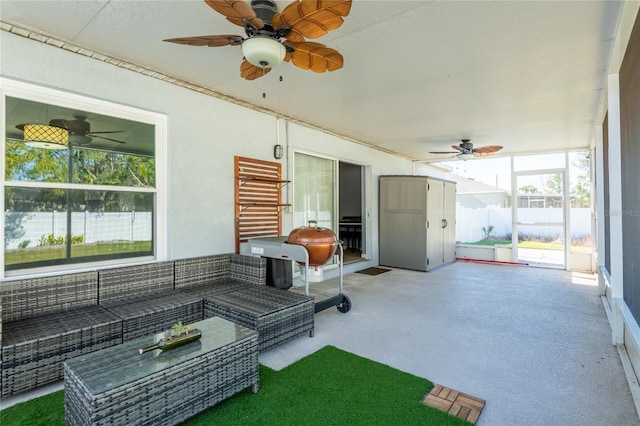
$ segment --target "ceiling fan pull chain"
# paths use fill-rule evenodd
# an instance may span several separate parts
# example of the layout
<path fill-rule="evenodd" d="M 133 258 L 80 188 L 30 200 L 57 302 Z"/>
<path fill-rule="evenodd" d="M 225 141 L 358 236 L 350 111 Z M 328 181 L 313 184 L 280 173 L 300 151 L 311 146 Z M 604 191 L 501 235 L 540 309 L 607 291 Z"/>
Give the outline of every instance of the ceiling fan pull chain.
<path fill-rule="evenodd" d="M 266 88 L 265 79 L 262 79 L 261 82 L 263 89 L 262 95 L 263 99 L 266 99 L 267 95 L 266 94 Z M 262 75 L 263 78 L 266 74 L 266 68 L 262 67 L 264 68 L 261 69 Z"/>

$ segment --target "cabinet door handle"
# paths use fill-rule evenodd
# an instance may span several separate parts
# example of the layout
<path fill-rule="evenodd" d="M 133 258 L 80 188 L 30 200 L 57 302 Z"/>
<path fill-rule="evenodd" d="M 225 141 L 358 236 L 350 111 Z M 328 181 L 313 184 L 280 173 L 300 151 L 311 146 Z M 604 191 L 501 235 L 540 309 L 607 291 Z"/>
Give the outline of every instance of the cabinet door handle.
<path fill-rule="evenodd" d="M 448 225 L 448 223 L 446 219 L 442 219 L 442 228 L 446 228 Z"/>

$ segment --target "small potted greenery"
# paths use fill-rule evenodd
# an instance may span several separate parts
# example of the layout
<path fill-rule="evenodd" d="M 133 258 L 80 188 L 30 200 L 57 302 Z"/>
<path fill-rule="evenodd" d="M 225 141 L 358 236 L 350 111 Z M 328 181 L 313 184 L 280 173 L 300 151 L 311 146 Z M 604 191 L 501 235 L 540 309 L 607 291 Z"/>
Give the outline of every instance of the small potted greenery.
<path fill-rule="evenodd" d="M 202 334 L 200 330 L 189 325 L 183 325 L 181 321 L 179 321 L 165 332 L 163 337 L 155 344 L 139 349 L 140 354 L 157 349 L 164 350 L 172 349 L 190 342 L 200 339 Z"/>

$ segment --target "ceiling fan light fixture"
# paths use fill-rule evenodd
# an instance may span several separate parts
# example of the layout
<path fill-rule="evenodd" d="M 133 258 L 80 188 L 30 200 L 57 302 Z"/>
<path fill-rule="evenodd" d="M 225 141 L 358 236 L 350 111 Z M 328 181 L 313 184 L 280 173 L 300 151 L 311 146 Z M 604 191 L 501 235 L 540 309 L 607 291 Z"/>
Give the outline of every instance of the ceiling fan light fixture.
<path fill-rule="evenodd" d="M 272 68 L 280 64 L 284 59 L 286 52 L 284 45 L 275 39 L 268 37 L 261 37 L 257 36 L 244 40 L 241 47 L 244 56 L 248 62 L 255 66 L 263 68 Z"/>
<path fill-rule="evenodd" d="M 26 145 L 33 147 L 48 149 L 67 149 L 69 142 L 69 130 L 59 127 L 47 125 L 33 124 L 25 124 L 23 128 L 24 130 L 24 140 Z"/>
<path fill-rule="evenodd" d="M 460 153 L 462 154 L 458 154 L 457 157 L 460 160 L 469 160 L 474 158 L 475 157 L 473 153 Z"/>

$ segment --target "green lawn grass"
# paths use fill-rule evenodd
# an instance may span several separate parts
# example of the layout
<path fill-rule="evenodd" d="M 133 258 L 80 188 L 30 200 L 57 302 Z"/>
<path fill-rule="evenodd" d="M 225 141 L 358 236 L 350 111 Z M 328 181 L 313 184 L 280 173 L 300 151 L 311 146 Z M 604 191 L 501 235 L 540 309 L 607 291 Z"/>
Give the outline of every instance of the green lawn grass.
<path fill-rule="evenodd" d="M 471 242 L 465 242 L 461 244 L 464 244 L 469 245 L 484 246 L 505 245 L 509 245 L 513 242 L 510 240 L 479 240 L 481 241 Z"/>
<path fill-rule="evenodd" d="M 328 346 L 278 372 L 260 365 L 260 391 L 255 395 L 248 389 L 185 422 L 186 426 L 209 425 L 319 425 L 469 425 L 469 423 L 423 404 L 422 399 L 434 386 L 432 382 L 338 349 Z M 28 425 L 64 425 L 63 391 L 59 391 L 0 411 L 0 422 L 1 426 Z"/>
<path fill-rule="evenodd" d="M 151 252 L 152 245 L 151 241 L 136 241 L 132 242 L 124 241 L 120 242 L 109 242 L 71 245 L 72 258 L 76 258 L 109 255 L 127 253 L 132 253 Z M 13 265 L 36 262 L 40 262 L 58 259 L 64 259 L 66 255 L 66 246 L 61 245 L 34 247 L 23 249 L 5 250 L 5 265 Z"/>
<path fill-rule="evenodd" d="M 539 249 L 552 250 L 563 250 L 563 245 L 555 243 L 550 243 L 534 241 L 522 241 L 518 243 L 518 247 L 523 248 Z M 513 241 L 509 240 L 483 240 L 474 242 L 469 242 L 461 243 L 468 245 L 484 246 L 507 245 L 511 245 Z M 591 252 L 591 247 L 583 246 L 571 246 L 571 251 L 582 252 Z"/>

